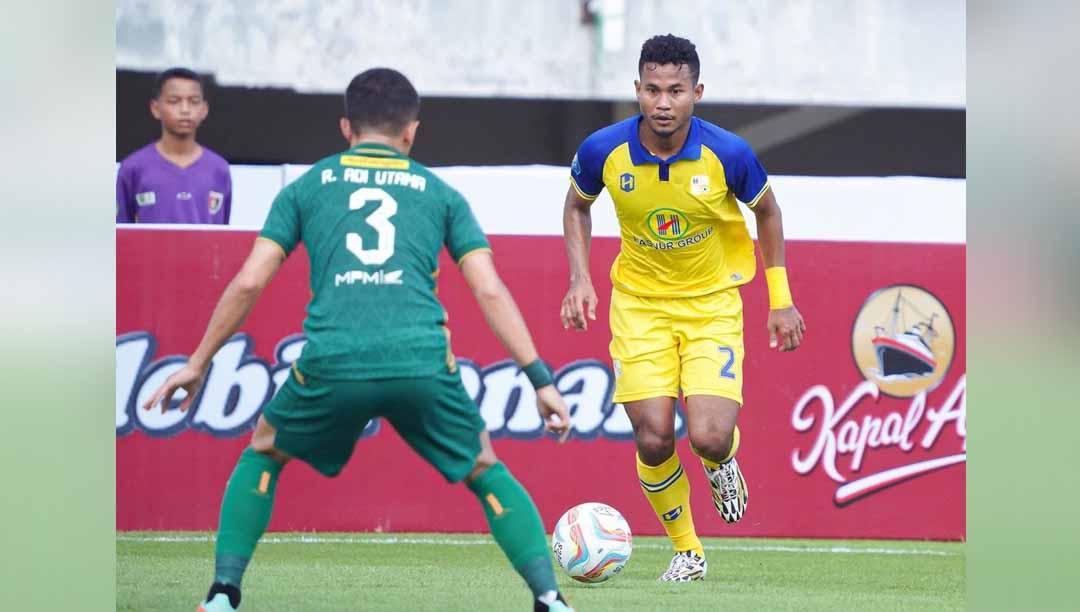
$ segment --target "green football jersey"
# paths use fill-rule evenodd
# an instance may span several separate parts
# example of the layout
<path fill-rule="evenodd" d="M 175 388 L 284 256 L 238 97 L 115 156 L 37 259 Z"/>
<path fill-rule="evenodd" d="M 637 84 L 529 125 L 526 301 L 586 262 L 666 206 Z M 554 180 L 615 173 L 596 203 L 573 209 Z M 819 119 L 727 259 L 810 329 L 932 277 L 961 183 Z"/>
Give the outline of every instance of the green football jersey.
<path fill-rule="evenodd" d="M 450 359 L 446 312 L 435 295 L 439 253 L 444 244 L 456 262 L 472 252 L 490 247 L 464 198 L 421 164 L 387 146 L 364 143 L 319 161 L 302 176 L 284 188 L 275 199 L 260 236 L 279 244 L 287 255 L 302 241 L 309 255 L 311 299 L 303 326 L 307 341 L 297 365 L 302 374 L 334 380 L 358 380 L 428 376 L 446 367 Z"/>

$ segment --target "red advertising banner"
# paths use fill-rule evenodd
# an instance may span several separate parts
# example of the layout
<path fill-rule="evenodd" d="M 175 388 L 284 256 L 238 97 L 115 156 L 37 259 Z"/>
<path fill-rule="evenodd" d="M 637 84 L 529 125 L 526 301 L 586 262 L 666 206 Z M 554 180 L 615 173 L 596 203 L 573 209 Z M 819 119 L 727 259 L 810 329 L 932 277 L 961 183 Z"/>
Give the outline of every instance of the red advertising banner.
<path fill-rule="evenodd" d="M 808 325 L 804 347 L 793 353 L 770 352 L 765 327 L 767 295 L 762 277 L 744 287 L 746 355 L 740 462 L 752 495 L 746 516 L 738 525 L 726 525 L 715 513 L 704 477 L 690 475 L 698 531 L 703 535 L 874 538 L 962 539 L 965 535 L 965 249 L 964 245 L 793 241 L 786 246 L 793 293 Z M 249 251 L 255 232 L 122 228 L 117 230 L 117 369 L 116 373 L 117 529 L 214 530 L 223 486 L 262 408 L 283 381 L 304 343 L 300 328 L 309 294 L 306 255 L 298 249 L 274 279 L 242 330 L 216 355 L 205 389 L 188 413 L 136 409 L 198 343 L 216 300 Z M 638 486 L 630 424 L 622 408 L 611 403 L 613 380 L 607 348 L 608 267 L 618 250 L 617 238 L 595 238 L 592 247 L 593 275 L 602 304 L 588 332 L 564 332 L 557 316 L 568 278 L 562 240 L 551 236 L 492 236 L 496 262 L 572 410 L 573 436 L 562 446 L 543 435 L 531 388 L 490 332 L 454 264 L 444 257 L 439 296 L 446 308 L 467 389 L 477 401 L 499 455 L 531 492 L 549 529 L 568 507 L 587 501 L 605 502 L 622 511 L 636 534 L 663 533 Z M 335 479 L 325 479 L 297 461 L 284 471 L 270 529 L 333 531 L 485 531 L 482 511 L 464 487 L 450 485 L 411 452 L 388 425 L 376 422 L 365 433 L 349 466 Z M 677 449 L 690 474 L 702 474 L 685 438 Z"/>

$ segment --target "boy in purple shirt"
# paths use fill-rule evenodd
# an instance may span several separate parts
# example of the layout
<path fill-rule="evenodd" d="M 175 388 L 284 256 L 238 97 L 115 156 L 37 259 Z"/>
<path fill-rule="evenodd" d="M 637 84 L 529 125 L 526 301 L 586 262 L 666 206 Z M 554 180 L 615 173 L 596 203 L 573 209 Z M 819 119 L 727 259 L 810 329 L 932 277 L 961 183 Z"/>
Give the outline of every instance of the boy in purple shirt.
<path fill-rule="evenodd" d="M 122 161 L 117 178 L 116 223 L 171 223 L 228 224 L 231 207 L 231 180 L 228 163 L 219 155 L 197 143 L 195 137 L 197 129 L 209 112 L 199 75 L 187 68 L 171 68 L 157 77 L 150 105 L 151 114 L 162 124 L 162 134 L 158 140 L 137 150 Z"/>

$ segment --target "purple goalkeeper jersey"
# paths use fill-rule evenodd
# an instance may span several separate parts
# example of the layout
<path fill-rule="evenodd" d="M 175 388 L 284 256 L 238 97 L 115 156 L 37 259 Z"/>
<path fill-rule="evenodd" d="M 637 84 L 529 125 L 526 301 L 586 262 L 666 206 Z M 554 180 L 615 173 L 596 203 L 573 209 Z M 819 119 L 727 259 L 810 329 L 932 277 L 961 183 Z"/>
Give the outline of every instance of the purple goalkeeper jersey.
<path fill-rule="evenodd" d="M 201 156 L 188 168 L 181 168 L 166 159 L 158 152 L 154 142 L 134 152 L 122 161 L 117 177 L 116 194 L 116 223 L 158 223 L 229 224 L 232 194 L 229 167 L 224 158 L 205 147 Z"/>

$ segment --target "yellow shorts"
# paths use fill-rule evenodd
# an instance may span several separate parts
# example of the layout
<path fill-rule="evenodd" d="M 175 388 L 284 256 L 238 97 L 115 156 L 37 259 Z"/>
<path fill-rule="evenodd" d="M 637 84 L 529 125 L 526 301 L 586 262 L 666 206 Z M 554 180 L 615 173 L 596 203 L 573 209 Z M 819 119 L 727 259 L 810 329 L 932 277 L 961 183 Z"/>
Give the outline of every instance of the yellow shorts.
<path fill-rule="evenodd" d="M 656 397 L 678 397 L 681 388 L 683 395 L 711 395 L 729 398 L 742 404 L 743 325 L 741 296 L 737 287 L 704 296 L 688 298 L 656 298 L 635 296 L 613 289 L 609 316 L 612 335 L 610 350 L 615 372 L 615 402 L 620 403 Z"/>

